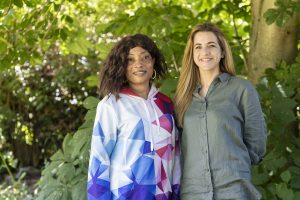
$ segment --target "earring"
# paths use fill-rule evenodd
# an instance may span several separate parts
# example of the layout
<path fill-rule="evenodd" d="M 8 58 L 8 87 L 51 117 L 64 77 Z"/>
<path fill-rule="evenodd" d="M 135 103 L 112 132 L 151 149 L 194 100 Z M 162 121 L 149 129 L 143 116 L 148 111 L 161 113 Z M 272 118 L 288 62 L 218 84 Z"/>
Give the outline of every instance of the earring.
<path fill-rule="evenodd" d="M 155 69 L 152 71 L 154 72 L 151 79 L 154 80 L 155 79 L 157 74 Z M 153 75 L 154 75 L 154 76 L 153 77 Z"/>

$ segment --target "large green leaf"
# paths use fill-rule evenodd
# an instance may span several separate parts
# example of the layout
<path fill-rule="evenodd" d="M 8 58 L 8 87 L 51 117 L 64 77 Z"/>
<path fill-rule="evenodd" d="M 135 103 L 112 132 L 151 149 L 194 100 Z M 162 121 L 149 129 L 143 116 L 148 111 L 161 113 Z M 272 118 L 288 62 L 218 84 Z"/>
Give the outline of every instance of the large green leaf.
<path fill-rule="evenodd" d="M 67 183 L 71 181 L 74 177 L 75 173 L 75 168 L 73 164 L 74 163 L 64 163 L 60 165 L 58 169 L 58 176 L 60 181 L 62 181 L 62 183 Z"/>
<path fill-rule="evenodd" d="M 288 188 L 286 183 L 279 183 L 281 184 L 277 184 L 276 187 L 276 194 L 283 200 L 292 200 L 294 198 L 294 194 L 293 190 L 292 190 Z"/>
<path fill-rule="evenodd" d="M 60 150 L 58 150 L 52 157 L 51 155 L 51 160 L 54 161 L 60 161 L 64 159 L 64 156 L 62 151 Z"/>
<path fill-rule="evenodd" d="M 92 75 L 86 78 L 87 84 L 89 87 L 96 87 L 98 85 L 99 79 L 97 75 Z"/>
<path fill-rule="evenodd" d="M 84 100 L 83 105 L 86 109 L 91 109 L 96 108 L 99 102 L 99 99 L 95 97 L 90 96 L 88 97 Z"/>
<path fill-rule="evenodd" d="M 280 176 L 283 181 L 287 183 L 291 180 L 291 173 L 287 170 L 283 172 L 282 172 Z"/>
<path fill-rule="evenodd" d="M 86 185 L 86 181 L 83 181 L 73 187 L 72 190 L 72 199 L 84 200 L 87 199 L 86 190 L 87 186 Z"/>

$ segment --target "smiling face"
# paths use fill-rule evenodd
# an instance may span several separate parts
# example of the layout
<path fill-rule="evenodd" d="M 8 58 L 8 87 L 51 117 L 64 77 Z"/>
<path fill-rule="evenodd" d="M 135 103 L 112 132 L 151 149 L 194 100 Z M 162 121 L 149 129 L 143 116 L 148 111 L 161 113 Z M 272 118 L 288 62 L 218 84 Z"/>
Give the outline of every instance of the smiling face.
<path fill-rule="evenodd" d="M 222 59 L 223 54 L 217 38 L 214 33 L 210 32 L 197 32 L 194 37 L 193 50 L 193 58 L 195 63 L 199 68 L 200 71 L 202 71 L 219 72 L 220 70 L 220 66 L 219 68 L 221 57 Z"/>
<path fill-rule="evenodd" d="M 155 60 L 148 51 L 140 47 L 135 47 L 131 49 L 130 49 L 128 57 L 128 63 L 126 71 L 126 77 L 131 88 L 142 87 L 149 88 L 149 83 L 153 73 L 153 67 Z"/>

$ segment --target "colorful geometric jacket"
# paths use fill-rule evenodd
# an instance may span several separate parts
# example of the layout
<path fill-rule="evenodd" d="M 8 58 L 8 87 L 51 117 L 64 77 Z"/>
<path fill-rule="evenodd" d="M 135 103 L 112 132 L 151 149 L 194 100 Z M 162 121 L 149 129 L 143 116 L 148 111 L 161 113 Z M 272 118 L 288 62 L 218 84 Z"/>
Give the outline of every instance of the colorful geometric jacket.
<path fill-rule="evenodd" d="M 147 101 L 140 97 L 128 88 L 123 88 L 120 93 L 120 97 L 117 101 L 114 95 L 107 96 L 99 102 L 97 109 L 92 138 L 91 145 L 90 159 L 88 173 L 88 185 L 87 191 L 89 200 L 123 200 L 127 199 L 132 200 L 174 200 L 179 199 L 181 171 L 180 164 L 180 160 L 179 133 L 175 125 L 173 114 L 173 105 L 170 99 L 152 86 L 149 93 Z"/>

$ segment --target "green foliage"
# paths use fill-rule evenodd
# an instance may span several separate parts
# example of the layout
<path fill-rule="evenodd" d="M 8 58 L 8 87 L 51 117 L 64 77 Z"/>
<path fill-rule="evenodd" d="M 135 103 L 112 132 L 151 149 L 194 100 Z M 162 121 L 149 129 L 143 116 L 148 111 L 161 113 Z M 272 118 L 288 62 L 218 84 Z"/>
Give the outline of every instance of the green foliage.
<path fill-rule="evenodd" d="M 263 15 L 265 19 L 267 24 L 270 25 L 274 23 L 276 23 L 277 26 L 281 27 L 285 25 L 292 16 L 296 13 L 300 13 L 300 6 L 299 1 L 295 0 L 276 0 L 275 5 L 277 7 L 269 9 Z"/>
<path fill-rule="evenodd" d="M 89 145 L 95 113 L 95 109 L 98 99 L 89 97 L 84 101 L 87 96 L 96 96 L 95 87 L 98 82 L 98 67 L 113 45 L 122 36 L 139 32 L 146 34 L 154 39 L 165 56 L 169 67 L 169 73 L 165 80 L 159 83 L 161 91 L 172 97 L 176 87 L 182 56 L 190 28 L 196 24 L 205 21 L 213 21 L 222 28 L 232 48 L 238 74 L 246 75 L 246 62 L 251 21 L 250 0 L 205 0 L 201 1 L 185 0 L 118 0 L 104 1 L 92 0 L 88 1 L 78 0 L 5 0 L 0 2 L 0 117 L 0 151 L 9 166 L 16 167 L 16 160 L 11 152 L 25 152 L 24 147 L 16 148 L 19 144 L 32 147 L 33 155 L 29 156 L 15 155 L 21 163 L 22 159 L 36 158 L 39 163 L 43 160 L 47 160 L 39 185 L 38 199 L 86 199 L 86 177 L 89 154 Z M 266 199 L 292 198 L 297 199 L 300 195 L 300 169 L 299 146 L 298 135 L 292 130 L 293 124 L 299 122 L 299 111 L 295 110 L 299 103 L 299 71 L 294 67 L 283 64 L 275 71 L 269 70 L 264 82 L 258 87 L 262 98 L 269 129 L 268 153 L 262 165 L 253 168 L 254 176 L 253 181 L 260 189 Z M 265 17 L 268 23 L 284 24 L 293 13 L 299 13 L 299 4 L 292 0 L 277 0 L 276 7 L 266 12 Z M 82 106 L 89 110 L 86 114 Z M 5 166 L 0 164 L 0 170 Z"/>
<path fill-rule="evenodd" d="M 80 106 L 85 98 L 90 94 L 95 94 L 95 88 L 90 88 L 84 80 L 82 80 L 98 69 L 93 68 L 90 64 L 93 60 L 88 60 L 82 57 L 72 56 L 59 57 L 54 48 L 44 59 L 45 64 L 36 66 L 28 66 L 29 64 L 16 67 L 15 70 L 5 69 L 0 75 L 0 88 L 3 92 L 0 96 L 0 110 L 2 110 L 0 120 L 1 135 L 10 143 L 14 142 L 23 143 L 36 149 L 32 159 L 19 154 L 15 155 L 24 166 L 30 164 L 36 166 L 43 162 L 42 158 L 47 158 L 55 152 L 66 134 L 75 131 L 82 122 L 85 112 Z"/>
<path fill-rule="evenodd" d="M 37 200 L 56 199 L 86 199 L 86 192 L 87 172 L 89 156 L 90 144 L 91 136 L 95 114 L 96 107 L 99 101 L 97 98 L 92 97 L 88 97 L 83 104 L 85 108 L 89 110 L 86 115 L 85 122 L 78 130 L 73 136 L 69 134 L 65 137 L 62 145 L 62 149 L 58 151 L 50 158 L 51 162 L 46 163 L 45 168 L 42 173 L 42 177 L 39 182 L 40 190 L 37 197 Z"/>
<path fill-rule="evenodd" d="M 300 137 L 299 133 L 300 125 L 300 114 L 299 110 L 300 102 L 300 56 L 298 56 L 296 64 L 288 65 L 283 62 L 274 69 L 269 69 L 266 71 L 266 75 L 258 86 L 258 90 L 260 95 L 264 112 L 265 113 L 269 132 L 268 133 L 268 140 L 267 153 L 262 164 L 253 168 L 253 182 L 263 194 L 264 199 L 279 199 L 294 200 L 299 199 L 300 189 Z"/>
<path fill-rule="evenodd" d="M 28 189 L 28 188 L 24 182 L 20 181 L 19 181 L 12 185 L 10 185 L 0 184 L 0 199 L 18 200 L 22 199 L 23 200 L 32 200 L 33 198 L 31 194 L 29 194 Z"/>

